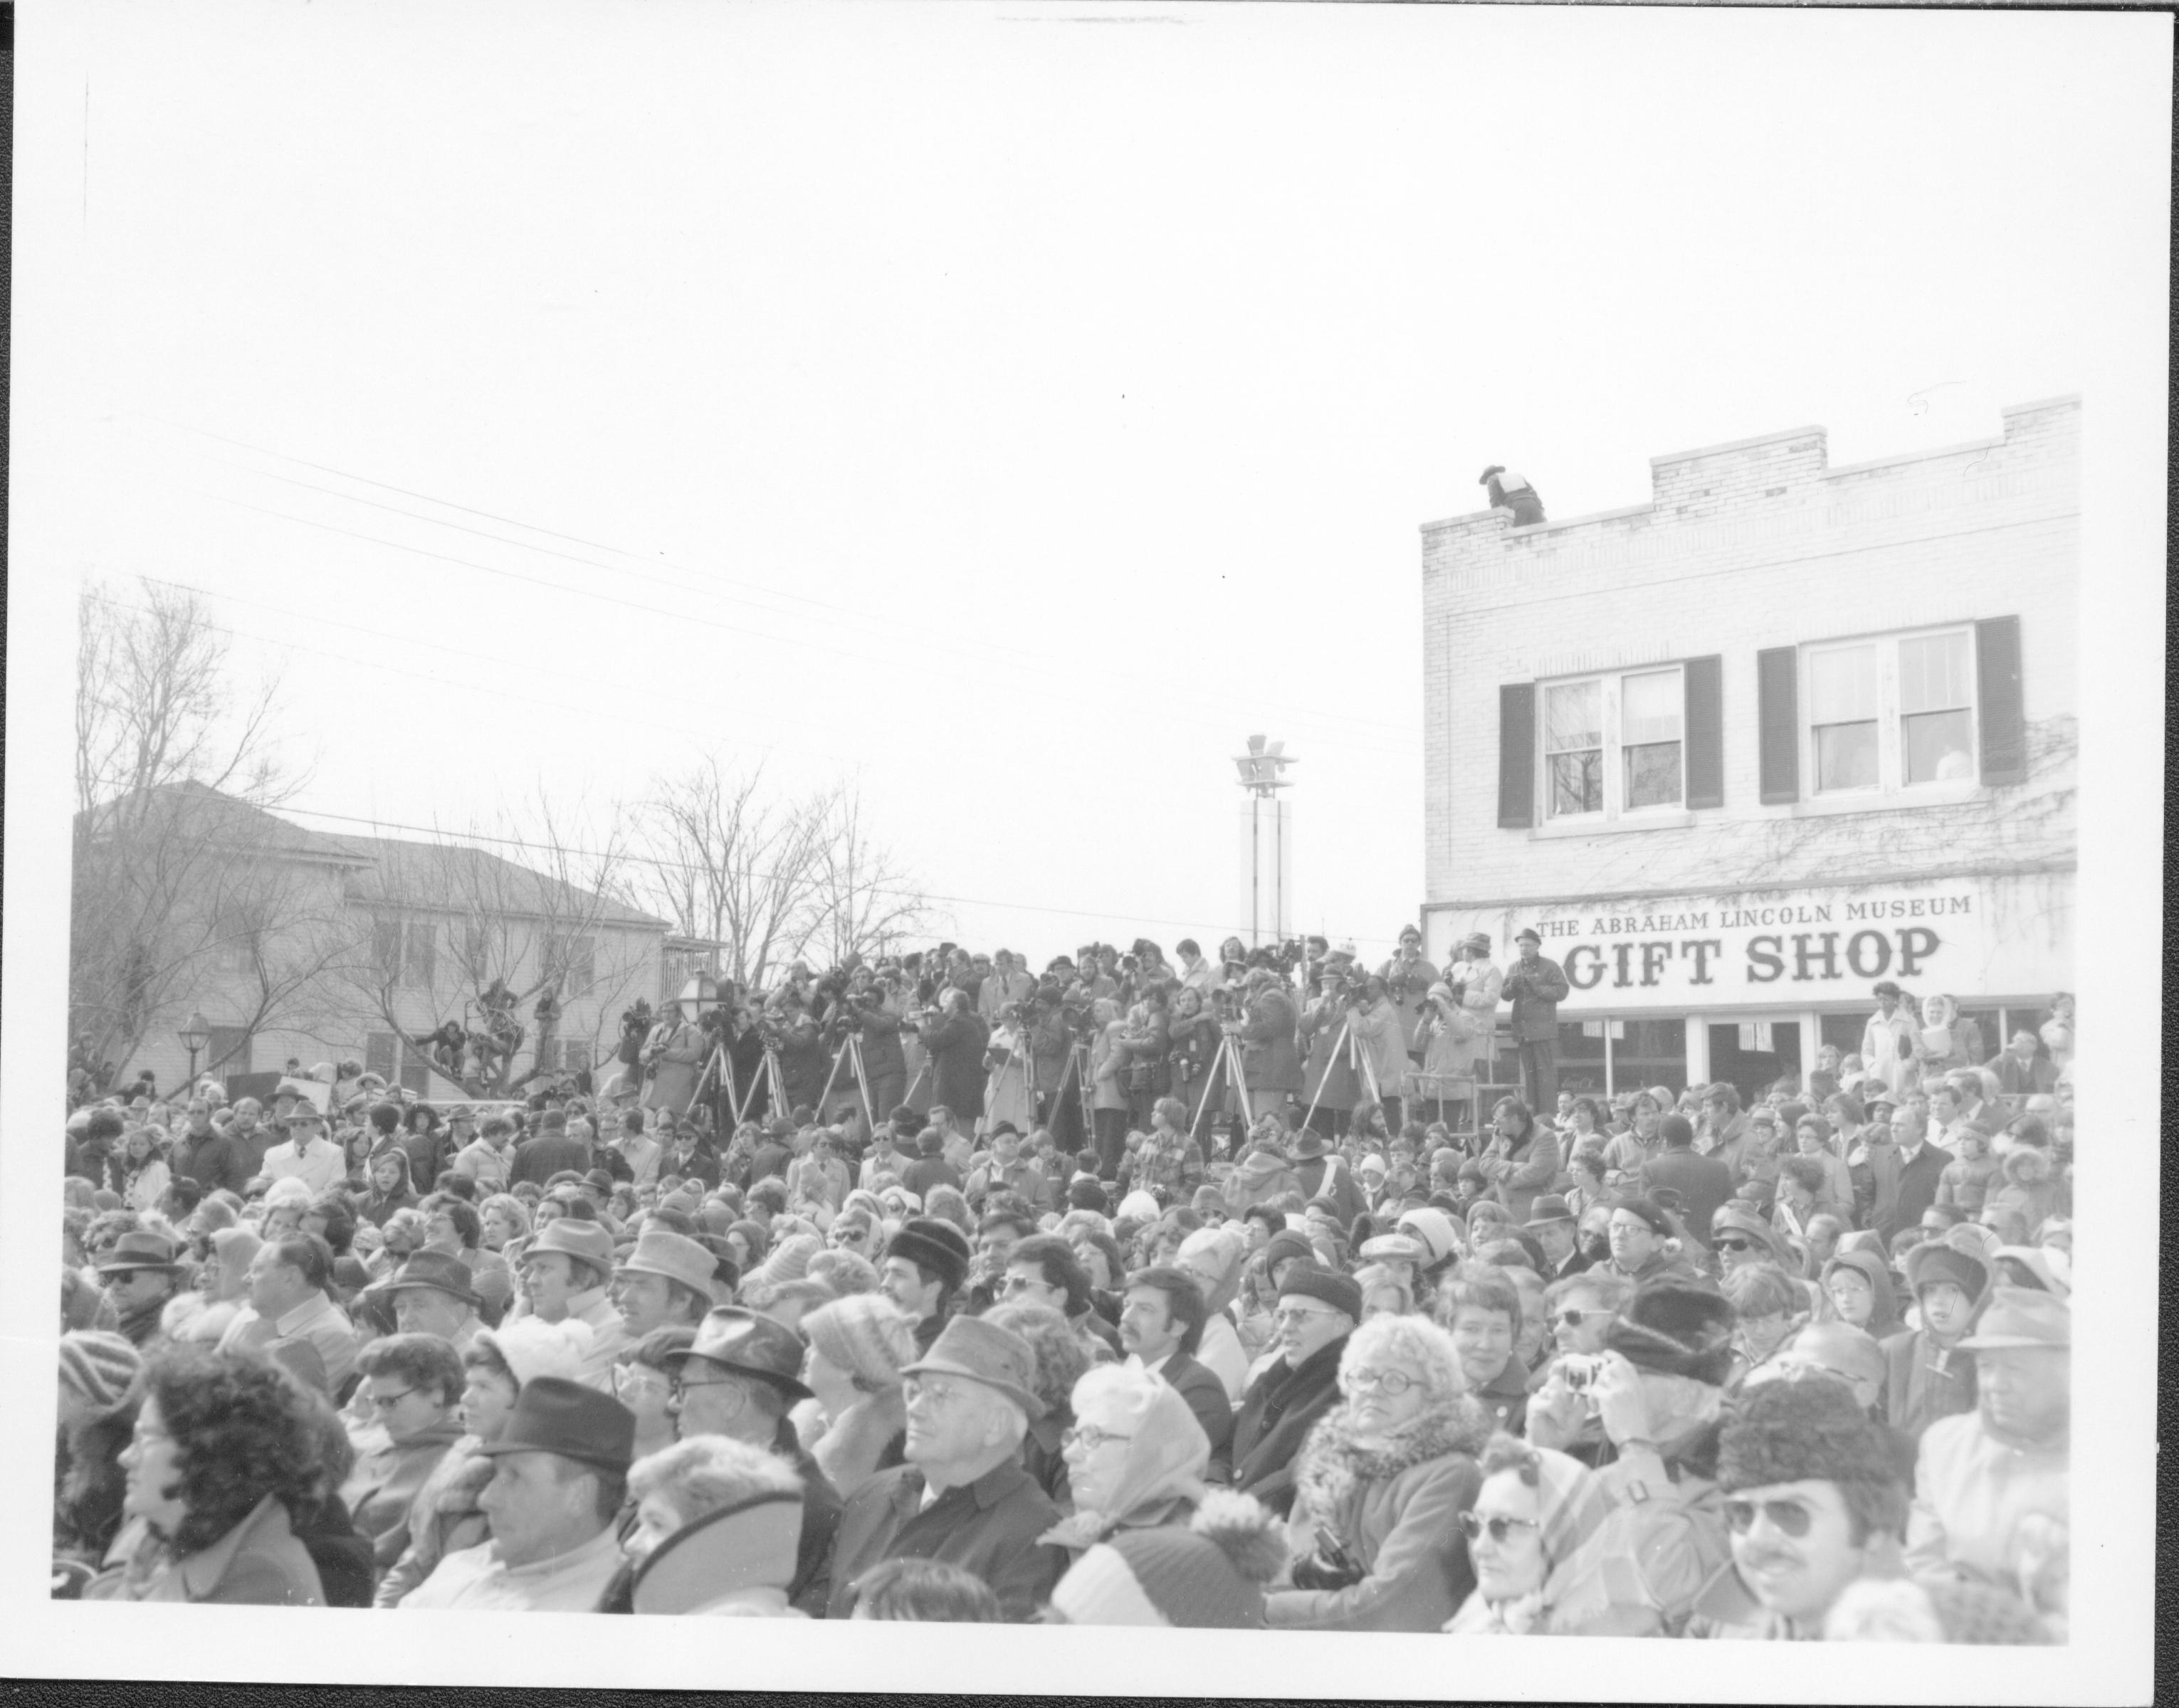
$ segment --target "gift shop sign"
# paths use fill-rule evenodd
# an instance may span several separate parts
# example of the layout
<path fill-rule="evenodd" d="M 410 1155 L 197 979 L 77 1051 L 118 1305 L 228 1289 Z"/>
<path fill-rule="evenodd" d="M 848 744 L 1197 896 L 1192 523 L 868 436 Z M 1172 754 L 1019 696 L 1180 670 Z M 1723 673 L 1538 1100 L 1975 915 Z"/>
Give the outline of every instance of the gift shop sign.
<path fill-rule="evenodd" d="M 1918 994 L 1957 988 L 1961 994 L 1984 989 L 2001 962 L 2024 958 L 2004 953 L 1995 915 L 2017 910 L 1995 906 L 1989 882 L 1762 893 L 1433 913 L 1430 946 L 1441 956 L 1470 931 L 1490 933 L 1493 960 L 1509 970 L 1518 955 L 1514 933 L 1533 926 L 1543 939 L 1540 953 L 1560 963 L 1571 988 L 1566 1009 L 1745 1007 L 1865 999 L 1873 983 L 1890 978 Z M 2039 988 L 2049 975 L 2039 969 L 2021 972 L 2022 988 Z"/>

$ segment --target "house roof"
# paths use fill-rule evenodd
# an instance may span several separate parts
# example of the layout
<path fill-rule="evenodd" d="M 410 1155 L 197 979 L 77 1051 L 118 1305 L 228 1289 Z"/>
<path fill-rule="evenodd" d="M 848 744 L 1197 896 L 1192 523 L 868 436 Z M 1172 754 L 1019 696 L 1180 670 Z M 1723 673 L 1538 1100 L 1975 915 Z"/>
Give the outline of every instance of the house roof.
<path fill-rule="evenodd" d="M 359 902 L 511 913 L 667 930 L 669 922 L 486 851 L 468 846 L 393 838 L 344 835 L 335 839 L 356 862 L 346 884 L 349 899 Z"/>
<path fill-rule="evenodd" d="M 481 849 L 452 843 L 314 832 L 253 804 L 191 780 L 132 795 L 91 811 L 95 835 L 131 817 L 162 835 L 186 835 L 225 843 L 240 851 L 329 863 L 349 868 L 343 885 L 349 900 L 365 904 L 492 911 L 666 931 L 670 922 Z"/>

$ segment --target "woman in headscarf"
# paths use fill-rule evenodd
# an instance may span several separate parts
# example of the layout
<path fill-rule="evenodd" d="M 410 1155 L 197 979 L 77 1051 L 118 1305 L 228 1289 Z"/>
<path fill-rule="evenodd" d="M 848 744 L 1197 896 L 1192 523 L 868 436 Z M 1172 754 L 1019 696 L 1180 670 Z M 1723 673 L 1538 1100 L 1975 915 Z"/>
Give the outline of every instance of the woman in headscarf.
<path fill-rule="evenodd" d="M 1819 1280 L 1830 1307 L 1839 1319 L 1881 1341 L 1904 1328 L 1888 1267 L 1881 1256 L 1865 1249 L 1841 1250 L 1824 1269 Z"/>
<path fill-rule="evenodd" d="M 1913 1037 L 1913 1052 L 1917 1072 L 1923 1075 L 1957 1069 L 1980 1067 L 1985 1055 L 1979 1023 L 1961 1015 L 1957 1000 L 1949 994 L 1935 994 L 1924 998 L 1921 1005 L 1922 1026 Z"/>
<path fill-rule="evenodd" d="M 1535 1634 L 1544 1612 L 1543 1588 L 1554 1567 L 1570 1556 L 1600 1508 L 1600 1493 L 1584 1465 L 1562 1452 L 1533 1446 L 1502 1432 L 1491 1437 L 1481 1456 L 1482 1483 L 1471 1509 L 1459 1518 L 1477 1587 L 1443 1629 L 1452 1634 Z"/>
<path fill-rule="evenodd" d="M 1177 1391 L 1159 1376 L 1139 1368 L 1108 1364 L 1087 1371 L 1075 1384 L 1070 1400 L 1074 1422 L 1062 1438 L 1074 1512 L 1038 1541 L 1079 1553 L 1122 1530 L 1188 1524 L 1203 1497 L 1210 1448 L 1203 1428 Z"/>
<path fill-rule="evenodd" d="M 1293 1561 L 1287 1584 L 1267 1596 L 1267 1621 L 1273 1628 L 1360 1630 L 1438 1630 L 1451 1618 L 1474 1583 L 1457 1521 L 1472 1503 L 1482 1479 L 1476 1459 L 1491 1434 L 1489 1413 L 1469 1393 L 1459 1354 L 1449 1333 L 1423 1317 L 1380 1316 L 1364 1323 L 1349 1336 L 1338 1367 L 1342 1401 L 1315 1424 L 1296 1460 L 1296 1496 L 1287 1530 Z"/>
<path fill-rule="evenodd" d="M 917 1357 L 911 1319 L 883 1295 L 863 1293 L 821 1306 L 804 1317 L 799 1328 L 809 1344 L 802 1378 L 814 1393 L 820 1431 L 804 1443 L 844 1500 L 884 1470 L 903 1463 L 906 1421 L 903 1370 Z"/>

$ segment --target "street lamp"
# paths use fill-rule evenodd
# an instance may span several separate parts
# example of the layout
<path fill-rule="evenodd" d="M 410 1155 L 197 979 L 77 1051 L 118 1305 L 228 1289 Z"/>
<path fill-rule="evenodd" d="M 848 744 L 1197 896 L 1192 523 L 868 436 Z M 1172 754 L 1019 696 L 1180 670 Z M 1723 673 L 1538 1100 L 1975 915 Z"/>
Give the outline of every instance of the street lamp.
<path fill-rule="evenodd" d="M 707 1014 L 716 1012 L 722 1005 L 720 982 L 709 973 L 700 972 L 690 978 L 683 988 L 678 999 L 689 1018 L 700 1025 Z"/>
<path fill-rule="evenodd" d="M 194 1008 L 178 1033 L 179 1040 L 189 1056 L 189 1082 L 193 1088 L 195 1083 L 197 1057 L 209 1046 L 211 1027 L 200 1010 Z"/>

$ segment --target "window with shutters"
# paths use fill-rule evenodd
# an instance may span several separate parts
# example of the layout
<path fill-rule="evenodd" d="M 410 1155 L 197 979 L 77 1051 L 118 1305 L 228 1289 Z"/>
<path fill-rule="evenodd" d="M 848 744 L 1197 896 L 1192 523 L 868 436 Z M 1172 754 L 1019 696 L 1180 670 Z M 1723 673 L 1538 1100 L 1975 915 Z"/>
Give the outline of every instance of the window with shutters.
<path fill-rule="evenodd" d="M 1679 809 L 1687 805 L 1686 693 L 1682 666 L 1666 667 L 1541 684 L 1541 745 L 1545 813 L 1554 822 L 1589 815 L 1607 819 L 1658 808 Z"/>
<path fill-rule="evenodd" d="M 1972 785 L 1977 779 L 1977 663 L 1974 631 L 1962 626 L 1803 648 L 1804 753 L 1815 796 L 1891 792 L 1935 785 Z"/>

